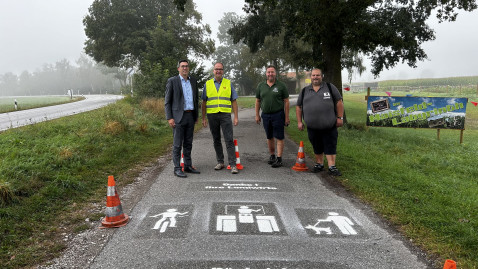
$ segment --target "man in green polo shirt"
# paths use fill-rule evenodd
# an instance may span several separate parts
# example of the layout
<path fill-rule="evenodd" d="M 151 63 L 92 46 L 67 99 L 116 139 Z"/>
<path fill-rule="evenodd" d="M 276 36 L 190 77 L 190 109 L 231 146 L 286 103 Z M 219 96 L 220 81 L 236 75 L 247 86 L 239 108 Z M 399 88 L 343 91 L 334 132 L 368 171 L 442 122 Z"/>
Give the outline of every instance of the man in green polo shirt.
<path fill-rule="evenodd" d="M 282 156 L 284 145 L 284 126 L 288 126 L 290 122 L 289 117 L 289 94 L 286 85 L 276 79 L 277 71 L 274 66 L 268 66 L 266 69 L 267 80 L 259 84 L 256 91 L 255 116 L 256 123 L 259 124 L 262 118 L 267 139 L 267 143 L 270 154 L 268 164 L 271 164 L 273 168 L 282 167 Z M 262 114 L 258 115 L 260 110 L 262 110 Z"/>

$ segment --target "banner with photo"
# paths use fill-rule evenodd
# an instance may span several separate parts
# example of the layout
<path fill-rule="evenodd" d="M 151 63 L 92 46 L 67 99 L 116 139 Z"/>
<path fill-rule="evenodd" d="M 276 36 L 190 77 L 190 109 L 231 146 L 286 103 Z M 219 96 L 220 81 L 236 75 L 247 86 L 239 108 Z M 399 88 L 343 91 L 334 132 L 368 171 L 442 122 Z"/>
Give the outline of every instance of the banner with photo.
<path fill-rule="evenodd" d="M 448 129 L 458 129 L 463 130 L 465 125 L 466 106 L 468 101 L 467 98 L 428 97 L 399 97 L 369 96 L 367 103 L 367 126 L 388 127 L 421 128 Z"/>

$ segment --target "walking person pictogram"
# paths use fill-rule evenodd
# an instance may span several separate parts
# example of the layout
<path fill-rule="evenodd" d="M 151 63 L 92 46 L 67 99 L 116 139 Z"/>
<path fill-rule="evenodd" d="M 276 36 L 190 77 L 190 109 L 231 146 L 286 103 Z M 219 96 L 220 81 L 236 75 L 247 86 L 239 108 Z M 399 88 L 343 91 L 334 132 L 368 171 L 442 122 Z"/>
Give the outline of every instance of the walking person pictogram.
<path fill-rule="evenodd" d="M 157 221 L 152 229 L 156 229 L 154 230 L 160 229 L 160 233 L 164 233 L 167 229 L 169 227 L 177 227 L 176 224 L 177 222 L 176 217 L 179 216 L 184 216 L 189 213 L 187 212 L 182 212 L 184 213 L 177 212 L 177 209 L 169 209 L 162 213 L 149 217 L 156 217 L 163 216 Z"/>

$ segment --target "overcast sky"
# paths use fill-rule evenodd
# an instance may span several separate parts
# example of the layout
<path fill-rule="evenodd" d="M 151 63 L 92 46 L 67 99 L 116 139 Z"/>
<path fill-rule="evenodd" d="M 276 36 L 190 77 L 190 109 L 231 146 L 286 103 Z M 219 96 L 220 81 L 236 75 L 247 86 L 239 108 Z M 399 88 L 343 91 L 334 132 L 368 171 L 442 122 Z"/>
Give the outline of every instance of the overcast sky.
<path fill-rule="evenodd" d="M 18 74 L 26 70 L 30 72 L 40 69 L 45 63 L 52 64 L 63 59 L 69 60 L 74 65 L 83 49 L 85 39 L 84 28 L 82 20 L 93 0 L 0 0 L 0 74 L 11 72 Z M 478 11 L 470 13 L 461 12 L 456 22 L 439 24 L 431 21 L 432 28 L 436 31 L 436 40 L 428 43 L 423 46 L 429 57 L 428 61 L 418 63 L 418 68 L 414 69 L 410 68 L 406 65 L 401 65 L 391 70 L 383 71 L 377 80 L 461 76 L 478 75 L 478 31 L 476 27 L 478 23 Z M 198 11 L 202 13 L 204 22 L 210 24 L 213 30 L 213 37 L 216 38 L 218 23 L 224 12 L 229 12 L 233 11 L 239 14 L 245 14 L 242 10 L 243 0 L 226 1 L 208 0 L 194 0 L 198 7 Z M 360 77 L 355 77 L 353 81 L 373 81 L 373 76 L 368 72 Z M 342 80 L 346 80 L 345 72 Z"/>

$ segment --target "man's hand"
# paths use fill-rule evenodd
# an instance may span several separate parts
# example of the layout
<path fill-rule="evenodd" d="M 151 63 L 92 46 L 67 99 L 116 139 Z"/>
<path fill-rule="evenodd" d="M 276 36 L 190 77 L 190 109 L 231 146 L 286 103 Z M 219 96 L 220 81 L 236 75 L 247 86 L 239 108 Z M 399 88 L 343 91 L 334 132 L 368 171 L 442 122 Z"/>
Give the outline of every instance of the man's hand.
<path fill-rule="evenodd" d="M 343 125 L 343 120 L 339 118 L 337 118 L 336 125 L 338 127 L 342 127 Z"/>
<path fill-rule="evenodd" d="M 203 116 L 202 123 L 203 127 L 207 127 L 208 123 L 207 124 L 207 119 L 204 117 Z"/>
<path fill-rule="evenodd" d="M 298 129 L 301 131 L 305 130 L 304 129 L 304 125 L 301 120 L 299 123 L 298 121 Z"/>
<path fill-rule="evenodd" d="M 255 118 L 256 123 L 259 124 L 261 121 L 261 117 L 256 115 Z"/>
<path fill-rule="evenodd" d="M 237 126 L 238 124 L 238 118 L 236 117 L 235 116 L 233 122 L 234 126 Z"/>
<path fill-rule="evenodd" d="M 173 118 L 171 119 L 169 119 L 168 122 L 170 127 L 175 128 L 175 122 Z"/>
<path fill-rule="evenodd" d="M 290 122 L 290 121 L 289 117 L 286 117 L 285 120 L 285 126 L 289 126 Z"/>

